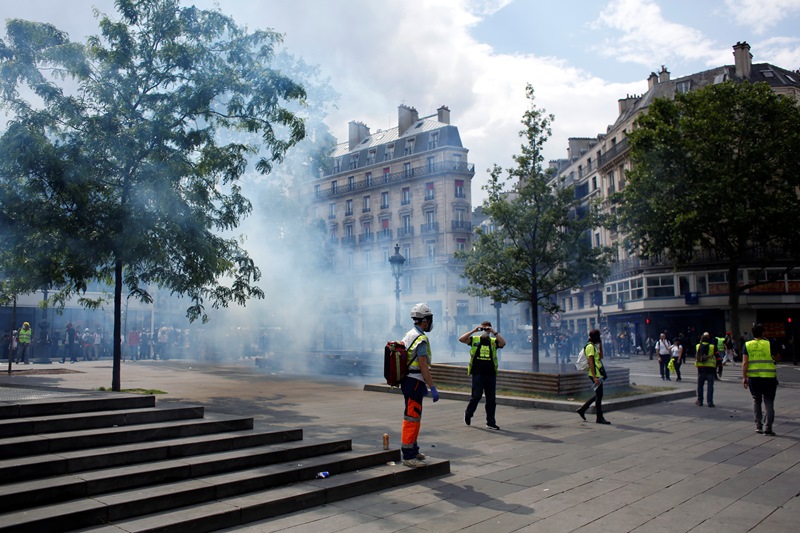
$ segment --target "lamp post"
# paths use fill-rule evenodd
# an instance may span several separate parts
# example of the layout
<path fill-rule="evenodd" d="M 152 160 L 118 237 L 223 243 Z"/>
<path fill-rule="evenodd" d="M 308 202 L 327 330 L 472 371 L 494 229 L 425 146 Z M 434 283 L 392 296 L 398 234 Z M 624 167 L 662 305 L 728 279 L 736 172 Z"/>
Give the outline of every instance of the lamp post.
<path fill-rule="evenodd" d="M 495 330 L 499 332 L 501 331 L 500 322 L 500 309 L 502 305 L 502 303 L 498 301 L 494 301 L 492 305 L 496 310 L 496 323 Z"/>
<path fill-rule="evenodd" d="M 399 253 L 400 247 L 398 242 L 395 247 L 395 253 L 388 258 L 392 270 L 392 274 L 395 279 L 395 293 L 396 297 L 395 318 L 395 324 L 394 328 L 396 337 L 399 337 L 402 333 L 402 327 L 400 323 L 400 303 L 399 299 L 400 293 L 399 280 L 403 273 L 403 268 L 406 258 Z"/>

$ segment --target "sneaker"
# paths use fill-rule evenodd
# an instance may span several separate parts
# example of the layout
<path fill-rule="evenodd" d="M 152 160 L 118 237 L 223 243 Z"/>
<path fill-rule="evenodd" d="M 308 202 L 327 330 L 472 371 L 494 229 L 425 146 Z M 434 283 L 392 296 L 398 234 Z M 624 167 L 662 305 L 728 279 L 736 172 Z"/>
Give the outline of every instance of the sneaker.
<path fill-rule="evenodd" d="M 716 406 L 712 403 L 709 403 L 708 406 L 709 408 L 713 408 Z"/>
<path fill-rule="evenodd" d="M 764 432 L 763 428 L 761 426 L 757 426 L 755 431 L 759 434 L 763 434 Z"/>
<path fill-rule="evenodd" d="M 487 423 L 485 427 L 488 429 L 495 430 L 500 430 L 499 426 L 498 426 L 495 424 L 491 424 Z"/>
<path fill-rule="evenodd" d="M 424 462 L 415 458 L 411 458 L 413 459 L 403 459 L 402 463 L 403 465 L 408 467 L 413 468 L 425 467 L 427 465 Z"/>
<path fill-rule="evenodd" d="M 466 413 L 464 415 L 464 421 L 467 426 L 471 425 L 471 415 L 470 415 Z"/>
<path fill-rule="evenodd" d="M 695 403 L 696 406 L 701 406 L 704 404 L 698 400 L 696 400 Z"/>
<path fill-rule="evenodd" d="M 769 428 L 764 430 L 764 435 L 770 436 L 774 436 L 776 435 L 774 431 L 771 429 Z"/>
<path fill-rule="evenodd" d="M 420 461 L 424 461 L 426 459 L 426 455 L 425 454 L 420 452 L 416 455 L 416 459 Z"/>

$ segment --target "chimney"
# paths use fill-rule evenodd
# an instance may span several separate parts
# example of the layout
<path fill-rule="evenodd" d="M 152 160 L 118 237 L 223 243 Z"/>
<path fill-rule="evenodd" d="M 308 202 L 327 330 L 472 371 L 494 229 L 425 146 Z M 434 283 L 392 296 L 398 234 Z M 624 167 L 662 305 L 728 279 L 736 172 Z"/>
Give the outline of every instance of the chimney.
<path fill-rule="evenodd" d="M 649 90 L 653 89 L 658 82 L 658 77 L 656 73 L 655 72 L 651 72 L 650 76 L 648 78 L 648 90 Z"/>
<path fill-rule="evenodd" d="M 735 75 L 740 78 L 749 79 L 752 63 L 752 55 L 750 52 L 750 45 L 746 42 L 738 42 L 733 47 L 734 52 L 733 53 L 735 60 Z"/>
<path fill-rule="evenodd" d="M 437 121 L 443 123 L 450 124 L 450 111 L 448 107 L 443 105 L 437 111 Z"/>
<path fill-rule="evenodd" d="M 670 73 L 669 72 L 664 65 L 661 65 L 661 70 L 658 75 L 658 83 L 663 83 L 669 81 L 670 77 Z"/>
<path fill-rule="evenodd" d="M 363 122 L 351 121 L 349 124 L 349 150 L 351 151 L 362 141 L 370 135 L 370 129 Z"/>
<path fill-rule="evenodd" d="M 406 106 L 405 104 L 401 104 L 398 108 L 398 135 L 401 136 L 418 120 L 418 113 L 415 108 Z"/>
<path fill-rule="evenodd" d="M 618 100 L 619 112 L 620 115 L 632 108 L 638 99 L 638 97 L 634 95 L 626 95 L 626 98 Z"/>

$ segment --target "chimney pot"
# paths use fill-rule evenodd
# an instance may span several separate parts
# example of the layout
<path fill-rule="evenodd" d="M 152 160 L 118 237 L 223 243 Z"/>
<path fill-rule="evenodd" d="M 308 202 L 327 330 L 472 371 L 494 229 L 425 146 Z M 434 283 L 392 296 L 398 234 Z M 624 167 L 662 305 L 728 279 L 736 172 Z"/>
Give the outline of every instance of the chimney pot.
<path fill-rule="evenodd" d="M 740 78 L 748 79 L 750 75 L 752 64 L 752 55 L 750 52 L 750 45 L 745 41 L 743 42 L 738 42 L 733 47 L 733 52 L 735 63 L 735 75 Z"/>

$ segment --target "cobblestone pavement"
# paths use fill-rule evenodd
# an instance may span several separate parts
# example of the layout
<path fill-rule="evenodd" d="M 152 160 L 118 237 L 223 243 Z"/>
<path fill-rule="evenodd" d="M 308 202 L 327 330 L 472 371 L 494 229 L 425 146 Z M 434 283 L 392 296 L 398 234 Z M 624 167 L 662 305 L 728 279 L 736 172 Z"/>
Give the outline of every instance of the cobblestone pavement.
<path fill-rule="evenodd" d="M 463 401 L 444 399 L 435 404 L 425 399 L 420 445 L 426 454 L 451 460 L 451 475 L 418 484 L 358 497 L 235 529 L 256 532 L 392 531 L 557 532 L 759 532 L 768 533 L 796 531 L 800 502 L 800 391 L 797 385 L 798 367 L 781 364 L 774 438 L 755 433 L 749 393 L 740 386 L 740 367 L 726 367 L 723 380 L 715 384 L 715 408 L 696 407 L 692 398 L 609 412 L 610 427 L 583 421 L 575 413 L 500 406 L 496 416 L 502 431 L 484 430 L 481 407 L 469 427 L 463 423 Z M 123 362 L 122 388 L 160 389 L 168 393 L 158 397 L 159 404 L 177 401 L 203 403 L 209 411 L 253 415 L 260 427 L 299 427 L 307 437 L 350 438 L 357 444 L 380 446 L 382 433 L 389 433 L 392 445 L 398 445 L 403 401 L 398 395 L 363 391 L 364 380 L 330 377 L 312 379 L 276 374 L 255 368 L 252 361 L 239 361 L 216 367 L 192 361 Z M 0 375 L 0 389 L 28 387 L 74 393 L 110 386 L 111 366 L 109 360 L 72 364 L 79 373 Z M 642 356 L 608 362 L 630 367 L 633 382 L 661 386 L 657 362 Z M 684 365 L 684 381 L 666 385 L 695 389 L 695 368 Z"/>

